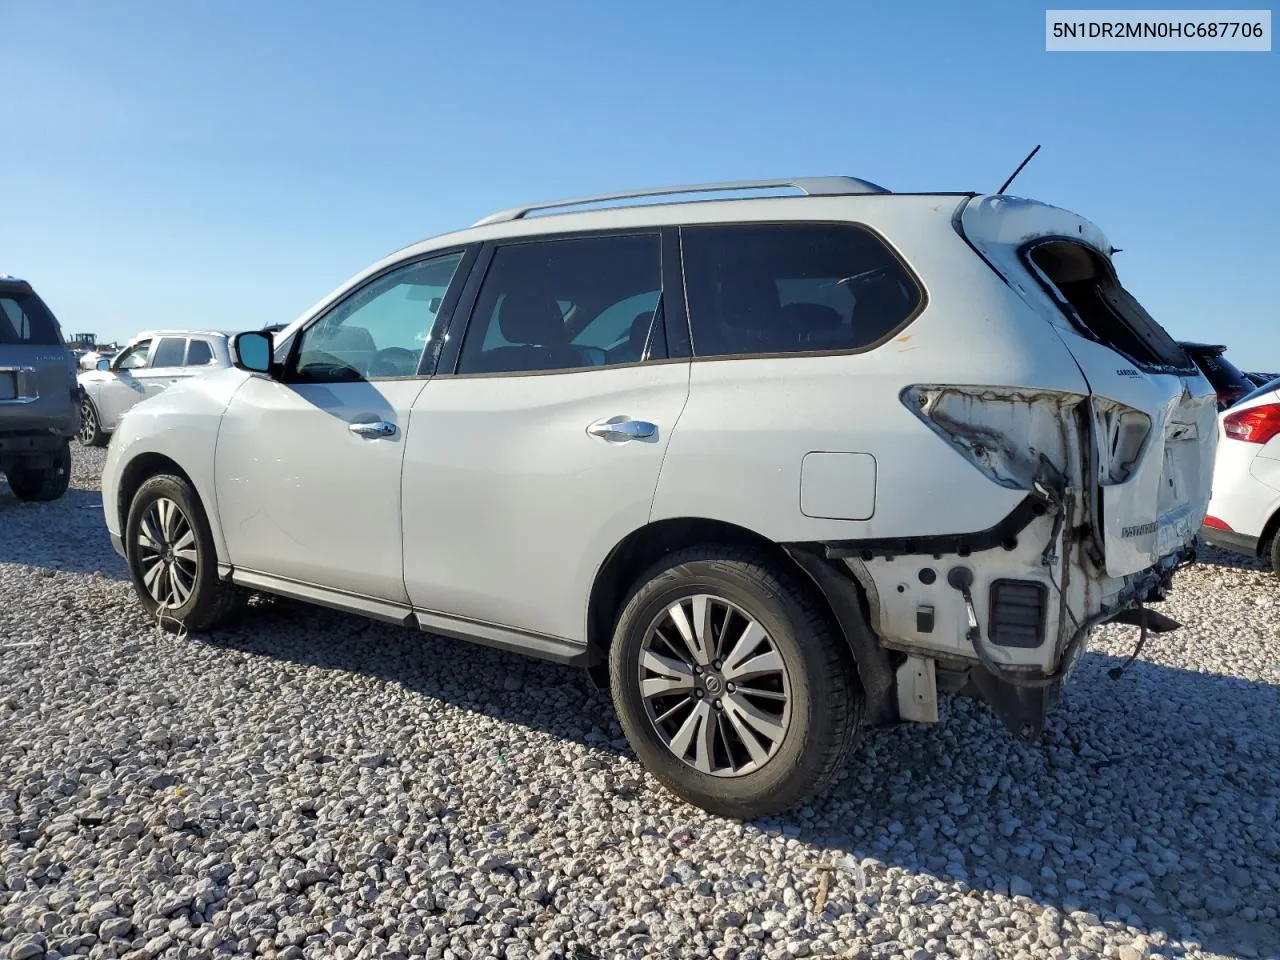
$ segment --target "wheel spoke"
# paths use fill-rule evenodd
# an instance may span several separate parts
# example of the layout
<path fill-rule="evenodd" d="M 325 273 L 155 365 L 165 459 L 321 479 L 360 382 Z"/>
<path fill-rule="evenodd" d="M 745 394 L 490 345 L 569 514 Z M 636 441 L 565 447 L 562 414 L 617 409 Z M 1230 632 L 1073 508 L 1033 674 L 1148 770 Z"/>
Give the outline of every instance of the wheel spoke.
<path fill-rule="evenodd" d="M 714 765 L 714 737 L 716 730 L 716 716 L 704 701 L 700 704 L 702 717 L 700 726 L 694 742 L 694 767 L 704 773 L 711 773 Z"/>
<path fill-rule="evenodd" d="M 194 547 L 195 540 L 194 533 L 188 526 L 187 530 L 177 539 L 173 545 L 175 552 L 180 552 L 188 549 Z"/>
<path fill-rule="evenodd" d="M 682 600 L 668 606 L 667 614 L 679 633 L 695 662 L 700 665 L 705 666 L 710 662 L 710 658 L 706 655 L 685 612 Z"/>
<path fill-rule="evenodd" d="M 760 743 L 756 736 L 739 717 L 730 706 L 726 703 L 724 714 L 727 718 L 739 741 L 746 749 L 754 764 L 760 764 L 767 760 L 769 753 L 768 749 Z"/>
<path fill-rule="evenodd" d="M 740 720 L 765 736 L 772 742 L 780 740 L 785 728 L 780 721 L 749 702 L 740 692 L 727 695 L 723 701 L 732 718 Z"/>
<path fill-rule="evenodd" d="M 157 501 L 157 505 L 159 512 L 161 529 L 166 543 L 171 543 L 174 539 L 174 504 L 167 499 L 161 499 Z"/>
<path fill-rule="evenodd" d="M 149 542 L 145 544 L 158 553 L 163 549 L 163 537 L 157 526 L 157 518 L 153 511 L 149 510 L 142 518 L 139 530 L 140 534 Z"/>
<path fill-rule="evenodd" d="M 767 635 L 762 626 L 754 620 L 749 620 L 747 625 L 732 646 L 723 657 L 725 677 L 732 677 L 734 671 L 740 668 L 741 664 L 754 652 L 761 642 L 766 639 Z"/>
<path fill-rule="evenodd" d="M 692 598 L 693 626 L 696 641 L 704 659 L 699 662 L 705 664 L 714 660 L 716 656 L 716 645 L 712 627 L 711 616 L 713 608 L 710 597 L 703 595 L 699 595 Z"/>
<path fill-rule="evenodd" d="M 740 682 L 779 672 L 784 669 L 781 656 L 777 651 L 772 649 L 739 663 L 725 663 L 723 674 L 726 679 L 736 682 Z"/>
<path fill-rule="evenodd" d="M 173 589 L 172 595 L 175 601 L 174 606 L 182 606 L 190 596 L 193 580 L 187 580 L 185 573 L 176 562 L 170 569 L 170 577 Z"/>
<path fill-rule="evenodd" d="M 692 697 L 686 696 L 673 706 L 654 718 L 656 724 L 661 725 L 693 701 Z"/>
<path fill-rule="evenodd" d="M 681 692 L 693 692 L 694 680 L 692 669 L 686 664 L 673 658 L 664 656 L 650 649 L 645 649 L 642 655 L 642 667 L 657 676 L 645 677 L 642 681 L 642 693 L 647 698 Z"/>
<path fill-rule="evenodd" d="M 711 708 L 706 702 L 698 702 L 672 738 L 669 745 L 672 752 L 682 759 L 686 756 L 695 736 L 702 725 L 710 718 Z"/>
<path fill-rule="evenodd" d="M 160 581 L 165 572 L 165 564 L 156 557 L 156 561 L 148 570 L 144 572 L 143 579 L 144 585 L 153 598 L 159 600 L 161 599 L 158 592 L 160 585 Z"/>

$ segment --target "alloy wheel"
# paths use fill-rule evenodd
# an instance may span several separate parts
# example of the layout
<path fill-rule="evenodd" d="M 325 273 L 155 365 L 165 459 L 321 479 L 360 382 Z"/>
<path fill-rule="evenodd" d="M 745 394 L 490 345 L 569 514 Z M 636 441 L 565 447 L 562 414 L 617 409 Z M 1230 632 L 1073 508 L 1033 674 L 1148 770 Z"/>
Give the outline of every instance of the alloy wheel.
<path fill-rule="evenodd" d="M 724 777 L 742 776 L 757 770 L 775 754 L 784 739 L 791 719 L 791 686 L 788 671 L 776 643 L 760 623 L 735 604 L 714 595 L 700 594 L 671 602 L 647 629 L 640 651 L 640 686 L 646 712 L 661 740 L 678 759 L 702 773 Z"/>
<path fill-rule="evenodd" d="M 138 561 L 144 587 L 153 600 L 162 607 L 171 609 L 183 606 L 190 597 L 196 581 L 198 555 L 195 533 L 190 520 L 174 500 L 160 497 L 147 506 L 138 528 Z"/>
<path fill-rule="evenodd" d="M 91 402 L 87 398 L 81 401 L 81 426 L 77 437 L 80 443 L 86 446 L 91 444 L 97 433 L 97 424 L 96 413 Z"/>

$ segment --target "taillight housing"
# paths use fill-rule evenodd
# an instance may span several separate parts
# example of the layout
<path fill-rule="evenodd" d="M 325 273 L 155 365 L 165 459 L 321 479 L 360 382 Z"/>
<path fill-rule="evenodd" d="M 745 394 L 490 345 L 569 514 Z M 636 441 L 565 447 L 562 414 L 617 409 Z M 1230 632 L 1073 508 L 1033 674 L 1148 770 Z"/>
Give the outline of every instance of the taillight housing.
<path fill-rule="evenodd" d="M 1270 403 L 1227 413 L 1223 419 L 1223 430 L 1227 437 L 1248 443 L 1265 444 L 1280 433 L 1280 403 Z"/>

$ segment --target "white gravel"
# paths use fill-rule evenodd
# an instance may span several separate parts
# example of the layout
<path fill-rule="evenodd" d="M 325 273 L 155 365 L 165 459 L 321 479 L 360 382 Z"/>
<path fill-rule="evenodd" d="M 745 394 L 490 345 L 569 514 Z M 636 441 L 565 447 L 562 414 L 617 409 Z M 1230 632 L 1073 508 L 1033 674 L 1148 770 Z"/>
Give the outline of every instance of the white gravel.
<path fill-rule="evenodd" d="M 1040 744 L 1020 745 L 980 705 L 949 700 L 942 724 L 880 730 L 822 802 L 777 821 L 739 824 L 705 815 L 661 793 L 626 748 L 607 698 L 574 671 L 281 601 L 257 603 L 236 630 L 182 639 L 155 631 L 140 612 L 101 522 L 97 477 L 103 453 L 75 448 L 75 488 L 57 504 L 19 505 L 0 483 L 0 957 L 394 957 L 835 956 L 872 957 L 1280 957 L 1280 580 L 1220 556 L 1183 573 L 1165 610 L 1188 627 L 1154 641 L 1119 682 L 1105 676 L 1133 641 L 1131 628 L 1109 628 L 1097 637 Z M 815 864 L 831 864 L 822 912 L 812 912 L 824 877 Z"/>

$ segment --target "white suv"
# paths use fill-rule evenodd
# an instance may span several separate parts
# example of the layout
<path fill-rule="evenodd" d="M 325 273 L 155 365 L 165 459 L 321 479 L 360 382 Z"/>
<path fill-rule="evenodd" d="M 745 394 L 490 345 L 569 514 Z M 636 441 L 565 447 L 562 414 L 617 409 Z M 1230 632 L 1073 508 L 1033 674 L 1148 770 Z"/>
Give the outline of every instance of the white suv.
<path fill-rule="evenodd" d="M 148 610 L 168 624 L 203 630 L 232 612 L 244 590 L 271 592 L 585 667 L 611 686 L 621 723 L 641 760 L 673 792 L 716 813 L 756 817 L 797 803 L 839 772 L 863 727 L 900 720 L 936 721 L 939 689 L 980 697 L 1020 736 L 1035 736 L 1094 626 L 1117 617 L 1136 623 L 1142 601 L 1162 599 L 1205 516 L 1216 440 L 1214 390 L 1183 351 L 1117 282 L 1105 236 L 1090 222 L 1051 206 L 1001 195 L 892 193 L 860 179 L 831 178 L 670 188 L 518 208 L 395 253 L 345 284 L 272 339 L 259 331 L 236 338 L 237 367 L 174 388 L 134 410 L 112 441 L 102 483 L 106 520 Z M 748 189 L 756 196 L 693 202 L 686 197 Z"/>

